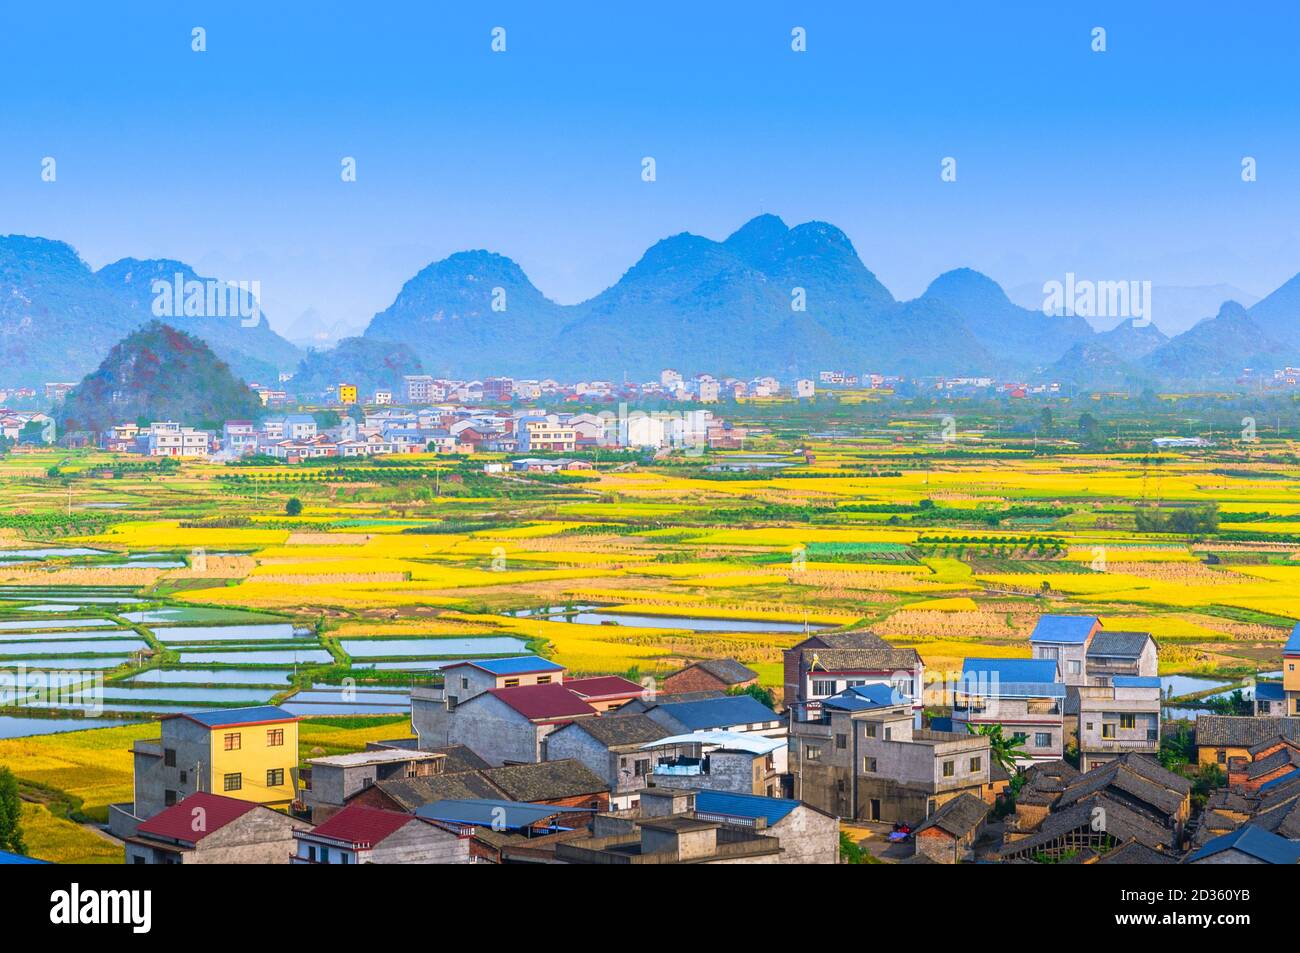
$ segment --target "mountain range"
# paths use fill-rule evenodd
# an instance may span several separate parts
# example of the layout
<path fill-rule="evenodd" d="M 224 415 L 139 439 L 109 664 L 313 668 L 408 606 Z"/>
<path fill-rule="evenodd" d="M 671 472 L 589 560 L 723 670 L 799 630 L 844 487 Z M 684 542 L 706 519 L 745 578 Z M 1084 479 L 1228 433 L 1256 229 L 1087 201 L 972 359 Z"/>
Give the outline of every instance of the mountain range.
<path fill-rule="evenodd" d="M 407 372 L 464 378 L 496 376 L 650 380 L 665 366 L 690 374 L 813 376 L 822 369 L 914 375 L 990 375 L 1064 380 L 1079 388 L 1202 383 L 1233 384 L 1245 369 L 1300 364 L 1300 275 L 1248 308 L 1232 301 L 1172 339 L 1154 325 L 1127 321 L 1101 332 L 1080 316 L 1049 314 L 1015 303 L 993 279 L 965 267 L 939 275 L 918 299 L 898 301 L 863 263 L 846 235 L 832 224 L 814 221 L 790 227 L 774 215 L 760 215 L 720 242 L 685 232 L 656 242 L 614 285 L 587 301 L 565 306 L 547 298 L 512 259 L 485 250 L 464 251 L 428 265 L 405 283 L 390 306 L 372 317 L 364 332 L 327 349 L 303 352 L 270 329 L 264 318 L 248 329 L 238 319 L 188 318 L 168 320 L 199 337 L 246 380 L 267 380 L 276 371 L 297 369 L 293 388 L 307 394 L 353 379 L 363 387 L 396 386 Z M 176 275 L 203 281 L 180 261 L 124 259 L 93 273 L 63 242 L 13 236 L 0 239 L 0 366 L 19 369 L 30 381 L 72 379 L 95 365 L 113 343 L 151 317 L 153 281 Z"/>

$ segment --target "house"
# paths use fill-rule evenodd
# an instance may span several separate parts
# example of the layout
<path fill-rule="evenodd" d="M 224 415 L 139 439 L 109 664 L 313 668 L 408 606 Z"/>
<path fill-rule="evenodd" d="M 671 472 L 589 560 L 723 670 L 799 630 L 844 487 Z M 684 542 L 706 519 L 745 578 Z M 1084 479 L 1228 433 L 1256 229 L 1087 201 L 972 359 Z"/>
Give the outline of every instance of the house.
<path fill-rule="evenodd" d="M 938 863 L 956 863 L 972 859 L 974 844 L 985 826 L 990 809 L 989 802 L 966 792 L 945 803 L 915 829 L 914 836 L 915 851 Z"/>
<path fill-rule="evenodd" d="M 125 839 L 125 864 L 288 864 L 295 850 L 294 832 L 311 826 L 305 822 L 254 802 L 198 791 L 140 824 L 135 834 Z"/>
<path fill-rule="evenodd" d="M 1113 678 L 1126 676 L 1152 678 L 1157 676 L 1158 662 L 1158 646 L 1149 633 L 1141 632 L 1111 631 L 1097 630 L 1088 643 L 1085 654 L 1086 684 L 1092 686 L 1108 686 Z"/>
<path fill-rule="evenodd" d="M 603 811 L 609 809 L 609 786 L 605 780 L 576 759 L 555 759 L 537 763 L 508 765 L 482 770 L 481 775 L 510 800 L 565 807 L 581 808 L 592 811 Z"/>
<path fill-rule="evenodd" d="M 1065 685 L 1073 687 L 1087 684 L 1086 665 L 1088 648 L 1093 638 L 1103 628 L 1099 618 L 1090 616 L 1072 616 L 1048 614 L 1040 617 L 1030 637 L 1031 655 L 1033 659 L 1054 661 L 1058 664 L 1060 679 Z"/>
<path fill-rule="evenodd" d="M 1061 759 L 1063 748 L 1063 718 L 1066 687 L 1059 679 L 1058 661 L 1050 659 L 1003 659 L 969 658 L 964 660 L 961 681 L 955 694 L 952 718 L 954 730 L 960 732 L 986 725 L 1001 725 L 1004 735 L 1020 739 L 1022 743 L 1020 763 Z"/>
<path fill-rule="evenodd" d="M 438 753 L 397 749 L 366 751 L 309 759 L 310 773 L 304 780 L 303 803 L 311 813 L 312 822 L 317 825 L 342 808 L 352 795 L 382 780 L 405 779 L 441 774 L 445 768 L 446 756 Z"/>
<path fill-rule="evenodd" d="M 870 631 L 816 634 L 801 641 L 783 653 L 784 702 L 792 720 L 818 719 L 822 699 L 837 695 L 850 687 L 874 684 L 890 684 L 903 696 L 911 700 L 919 727 L 922 701 L 920 688 L 923 684 L 924 667 L 917 650 L 894 648 Z"/>
<path fill-rule="evenodd" d="M 315 418 L 309 414 L 295 414 L 284 417 L 284 438 L 295 441 L 311 441 L 317 436 L 317 424 Z"/>
<path fill-rule="evenodd" d="M 948 801 L 966 792 L 991 801 L 993 797 L 988 738 L 981 735 L 916 728 L 911 701 L 898 695 L 889 685 L 877 684 L 853 687 L 821 703 L 819 719 L 790 722 L 789 763 L 794 779 L 794 796 L 817 808 L 844 818 L 918 824 Z"/>
<path fill-rule="evenodd" d="M 777 797 L 785 786 L 785 771 L 788 766 L 787 741 L 782 738 L 770 738 L 754 733 L 738 733 L 727 731 L 700 731 L 669 736 L 642 744 L 641 749 L 653 755 L 653 766 L 645 780 L 653 787 L 678 787 Z"/>
<path fill-rule="evenodd" d="M 1226 770 L 1232 758 L 1254 759 L 1252 752 L 1258 745 L 1271 742 L 1279 737 L 1294 742 L 1300 741 L 1300 717 L 1270 717 L 1202 715 L 1196 721 L 1196 738 L 1198 761 L 1201 766 L 1215 764 Z"/>
<path fill-rule="evenodd" d="M 565 688 L 599 712 L 603 713 L 619 708 L 634 699 L 640 698 L 647 690 L 637 683 L 618 676 L 597 676 L 577 679 L 565 679 L 562 684 Z"/>
<path fill-rule="evenodd" d="M 663 693 L 671 693 L 706 690 L 717 690 L 724 691 L 744 688 L 757 683 L 758 674 L 733 659 L 708 659 L 693 663 L 664 677 L 662 684 Z"/>
<path fill-rule="evenodd" d="M 275 807 L 286 807 L 295 799 L 298 764 L 298 718 L 281 708 L 270 705 L 168 715 L 161 718 L 159 739 L 136 741 L 133 747 L 135 803 L 110 805 L 110 829 L 121 838 L 134 834 L 141 823 L 199 790 Z"/>
<path fill-rule="evenodd" d="M 1285 710 L 1283 714 L 1300 717 L 1300 668 L 1300 623 L 1296 623 L 1283 649 L 1282 667 L 1283 677 L 1283 690 L 1285 697 Z"/>
<path fill-rule="evenodd" d="M 598 716 L 598 711 L 559 682 L 487 689 L 463 701 L 444 695 L 441 689 L 415 689 L 412 693 L 412 725 L 422 749 L 451 744 L 465 744 L 493 765 L 542 761 L 543 741 L 551 732 L 573 720 Z"/>
<path fill-rule="evenodd" d="M 1300 862 L 1300 843 L 1285 838 L 1248 824 L 1232 832 L 1213 839 L 1190 856 L 1187 863 L 1192 864 L 1273 864 L 1294 865 Z"/>
<path fill-rule="evenodd" d="M 1155 754 L 1159 749 L 1161 710 L 1161 683 L 1157 676 L 1114 675 L 1106 677 L 1109 683 L 1093 684 L 1072 689 L 1078 695 L 1078 744 L 1081 769 L 1085 772 L 1124 753 L 1131 752 Z"/>
<path fill-rule="evenodd" d="M 1288 708 L 1288 700 L 1283 682 L 1271 681 L 1258 681 L 1255 686 L 1253 696 L 1253 713 L 1257 716 L 1283 716 L 1287 714 Z"/>
<path fill-rule="evenodd" d="M 621 865 L 628 864 L 722 863 L 733 864 L 832 864 L 838 862 L 839 823 L 836 817 L 797 801 L 717 792 L 655 789 L 643 792 L 636 809 L 594 817 L 588 836 L 564 839 L 550 847 L 556 863 Z"/>
<path fill-rule="evenodd" d="M 313 829 L 294 831 L 298 849 L 290 861 L 295 864 L 459 864 L 471 862 L 469 836 L 453 828 L 416 815 L 376 809 L 360 805 L 349 805 Z"/>
<path fill-rule="evenodd" d="M 563 682 L 565 667 L 534 655 L 530 656 L 462 662 L 444 667 L 444 686 L 452 706 L 490 689 Z"/>
<path fill-rule="evenodd" d="M 784 722 L 778 714 L 749 695 L 735 695 L 689 701 L 665 701 L 656 698 L 646 709 L 646 715 L 675 734 L 715 731 L 724 731 L 736 733 L 754 733 L 770 738 L 783 738 L 787 734 Z"/>
<path fill-rule="evenodd" d="M 632 807 L 636 800 L 635 793 L 646 787 L 653 767 L 653 757 L 642 746 L 668 736 L 670 732 L 657 722 L 643 714 L 611 714 L 598 718 L 577 720 L 553 732 L 546 738 L 546 754 L 549 759 L 572 759 L 580 762 L 601 779 L 608 788 L 611 807 L 616 810 Z"/>
<path fill-rule="evenodd" d="M 517 862 L 535 851 L 560 839 L 582 836 L 595 813 L 590 810 L 534 804 L 500 799 L 448 799 L 429 803 L 418 808 L 416 814 L 456 831 L 469 839 L 474 862 L 497 863 Z"/>

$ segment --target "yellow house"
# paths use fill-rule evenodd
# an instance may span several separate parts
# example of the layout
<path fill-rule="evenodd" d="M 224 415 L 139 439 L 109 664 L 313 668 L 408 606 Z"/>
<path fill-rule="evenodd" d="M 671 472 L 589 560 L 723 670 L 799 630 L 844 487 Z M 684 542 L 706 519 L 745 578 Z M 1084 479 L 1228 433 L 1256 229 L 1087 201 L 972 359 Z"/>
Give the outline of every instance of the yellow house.
<path fill-rule="evenodd" d="M 140 819 L 151 817 L 195 792 L 202 791 L 271 806 L 287 806 L 295 799 L 298 776 L 298 718 L 278 706 L 265 705 L 169 715 L 160 721 L 160 739 L 136 742 L 133 751 L 135 762 L 135 793 L 133 814 Z"/>
<path fill-rule="evenodd" d="M 339 402 L 344 405 L 349 405 L 356 404 L 358 399 L 358 390 L 356 385 L 352 384 L 338 384 L 338 394 Z"/>

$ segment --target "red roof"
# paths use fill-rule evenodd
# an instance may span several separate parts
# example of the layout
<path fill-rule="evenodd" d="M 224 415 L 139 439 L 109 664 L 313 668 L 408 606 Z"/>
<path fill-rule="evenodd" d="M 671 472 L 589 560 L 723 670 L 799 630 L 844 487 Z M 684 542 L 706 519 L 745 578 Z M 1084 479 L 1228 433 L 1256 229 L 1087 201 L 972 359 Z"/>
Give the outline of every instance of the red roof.
<path fill-rule="evenodd" d="M 354 847 L 361 848 L 371 847 L 380 843 L 408 823 L 421 820 L 410 814 L 368 807 L 358 804 L 350 804 L 313 829 L 309 834 L 350 844 Z"/>
<path fill-rule="evenodd" d="M 551 683 L 545 684 L 492 689 L 487 692 L 532 721 L 559 719 L 598 714 L 593 708 L 568 689 L 568 684 Z"/>
<path fill-rule="evenodd" d="M 644 690 L 642 686 L 619 676 L 601 676 L 566 680 L 562 686 L 583 698 L 612 698 L 625 697 L 630 698 L 640 696 Z"/>
<path fill-rule="evenodd" d="M 139 826 L 137 834 L 195 844 L 204 838 L 258 807 L 256 803 L 204 792 L 195 792 L 183 800 L 164 810 Z"/>

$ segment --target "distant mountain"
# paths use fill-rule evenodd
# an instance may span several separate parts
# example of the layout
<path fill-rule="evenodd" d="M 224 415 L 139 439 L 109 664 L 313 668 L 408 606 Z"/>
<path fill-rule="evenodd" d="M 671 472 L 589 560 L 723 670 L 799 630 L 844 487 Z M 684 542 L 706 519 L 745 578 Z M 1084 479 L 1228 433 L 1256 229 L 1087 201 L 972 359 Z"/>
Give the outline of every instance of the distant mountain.
<path fill-rule="evenodd" d="M 359 336 L 364 329 L 364 322 L 358 323 L 344 320 L 330 321 L 314 308 L 308 308 L 294 320 L 284 333 L 284 337 L 296 346 L 304 349 L 332 347 L 345 338 Z"/>
<path fill-rule="evenodd" d="M 0 383 L 38 385 L 48 381 L 74 380 L 94 368 L 114 344 L 143 323 L 154 319 L 152 283 L 154 277 L 172 281 L 178 272 L 187 280 L 204 280 L 181 262 L 124 259 L 94 273 L 68 244 L 48 239 L 0 235 L 0 377 Z M 255 327 L 242 327 L 238 316 L 229 318 L 178 317 L 168 318 L 209 342 L 217 354 L 250 379 L 261 379 L 274 384 L 279 369 L 289 370 L 299 361 L 299 351 L 271 331 L 263 316 Z"/>
<path fill-rule="evenodd" d="M 1058 358 L 1076 344 L 1090 340 L 1095 332 L 1085 319 L 1077 316 L 1049 315 L 1040 308 L 1032 310 L 1014 304 L 999 285 L 987 276 L 966 267 L 943 274 L 928 287 L 922 298 L 940 301 L 954 309 L 981 344 L 997 357 L 1004 371 L 1031 371 Z"/>
<path fill-rule="evenodd" d="M 1129 318 L 1110 330 L 1098 334 L 1095 339 L 1126 361 L 1132 362 L 1144 357 L 1166 343 L 1170 339 L 1153 323 L 1138 325 L 1135 318 Z"/>
<path fill-rule="evenodd" d="M 280 370 L 291 370 L 302 356 L 297 348 L 272 330 L 257 301 L 250 294 L 243 297 L 247 317 L 228 307 L 226 316 L 206 315 L 185 316 L 182 301 L 176 305 L 173 314 L 156 315 L 154 283 L 160 281 L 175 284 L 177 274 L 183 282 L 216 283 L 224 287 L 224 282 L 197 275 L 190 265 L 174 260 L 125 258 L 106 266 L 95 274 L 122 299 L 137 324 L 150 320 L 161 319 L 200 337 L 211 346 L 215 353 L 248 381 L 275 386 Z"/>
<path fill-rule="evenodd" d="M 1270 337 L 1261 326 L 1238 302 L 1225 302 L 1215 317 L 1206 319 L 1149 353 L 1141 362 L 1143 369 L 1167 382 L 1203 382 L 1235 380 L 1245 368 L 1259 370 L 1300 363 L 1300 347 L 1286 345 Z"/>
<path fill-rule="evenodd" d="M 777 216 L 765 215 L 752 220 L 722 243 L 684 232 L 656 243 L 615 285 L 581 305 L 561 306 L 545 298 L 511 259 L 483 252 L 461 253 L 429 266 L 407 284 L 389 309 L 375 316 L 364 336 L 410 343 L 430 373 L 589 377 L 593 376 L 647 378 L 670 366 L 686 372 L 810 375 L 827 368 L 925 373 L 955 372 L 991 363 L 990 355 L 951 308 L 934 301 L 898 303 L 861 262 L 844 232 L 826 223 L 812 222 L 789 229 Z M 505 292 L 506 310 L 494 312 L 490 305 L 497 287 Z"/>
<path fill-rule="evenodd" d="M 309 350 L 299 366 L 289 386 L 296 393 L 303 396 L 324 394 L 343 382 L 357 385 L 364 400 L 369 400 L 376 389 L 388 389 L 396 395 L 402 394 L 403 376 L 425 373 L 420 359 L 407 344 L 382 341 L 375 338 L 351 337 L 341 341 L 334 348 L 323 350 Z"/>
<path fill-rule="evenodd" d="M 70 392 L 55 413 L 60 432 L 104 430 L 117 423 L 141 420 L 172 420 L 192 425 L 218 426 L 226 419 L 254 418 L 263 411 L 260 399 L 202 340 L 161 322 L 151 321 L 113 346 L 102 363 Z"/>
<path fill-rule="evenodd" d="M 1264 334 L 1276 341 L 1288 346 L 1295 350 L 1300 350 L 1300 273 L 1248 309 L 1248 314 Z"/>
<path fill-rule="evenodd" d="M 1217 312 L 1222 303 L 1229 300 L 1235 300 L 1249 307 L 1259 300 L 1258 296 L 1233 285 L 1220 283 L 1197 286 L 1155 285 L 1151 289 L 1151 319 L 1166 335 L 1176 335 L 1187 330 L 1206 316 Z M 1032 310 L 1041 309 L 1045 296 L 1042 282 L 1029 282 L 1007 290 L 1008 295 L 1015 303 Z M 1099 331 L 1109 330 L 1116 326 L 1118 320 L 1112 316 L 1090 320 L 1091 324 Z"/>
<path fill-rule="evenodd" d="M 1138 377 L 1138 373 L 1132 365 L 1121 358 L 1114 348 L 1098 340 L 1074 344 L 1061 358 L 1046 369 L 1045 376 L 1079 391 L 1121 389 L 1133 383 Z"/>

